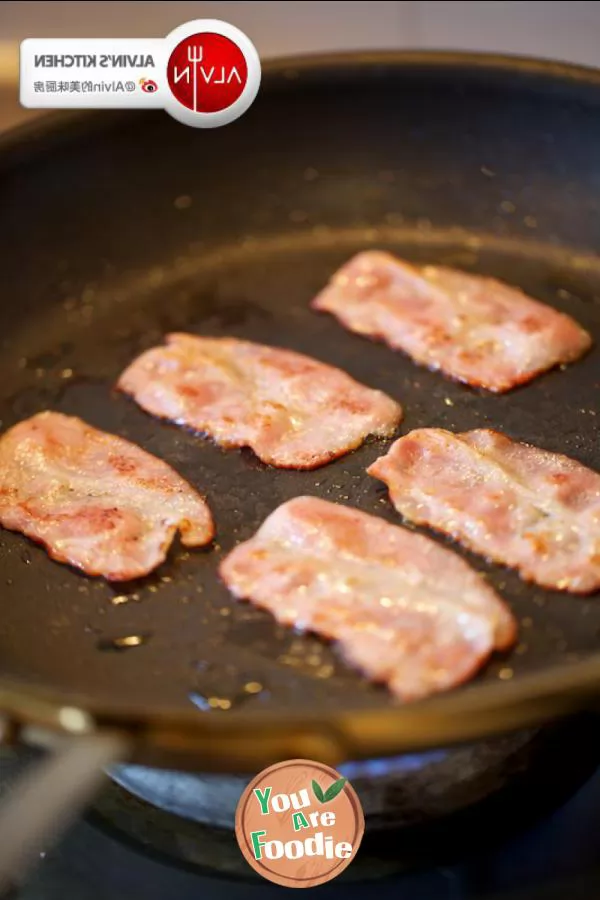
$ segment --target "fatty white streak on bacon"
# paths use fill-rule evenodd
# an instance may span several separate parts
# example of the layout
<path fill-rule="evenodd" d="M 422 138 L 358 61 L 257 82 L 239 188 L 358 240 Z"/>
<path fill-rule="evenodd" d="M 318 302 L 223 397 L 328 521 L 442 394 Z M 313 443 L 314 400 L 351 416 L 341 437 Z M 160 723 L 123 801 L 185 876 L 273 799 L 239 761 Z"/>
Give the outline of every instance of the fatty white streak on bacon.
<path fill-rule="evenodd" d="M 472 550 L 518 570 L 523 578 L 543 586 L 578 593 L 588 593 L 600 588 L 600 475 L 568 457 L 514 441 L 493 430 L 477 430 L 456 434 L 440 429 L 416 429 L 394 443 L 388 453 L 369 466 L 368 473 L 387 484 L 392 502 L 400 513 L 413 523 L 424 524 L 453 537 Z"/>
<path fill-rule="evenodd" d="M 20 532 L 43 545 L 54 560 L 72 565 L 90 575 L 100 575 L 109 580 L 122 581 L 146 575 L 162 563 L 178 530 L 184 545 L 197 548 L 210 542 L 214 532 L 210 511 L 201 496 L 168 465 L 126 440 L 95 429 L 77 418 L 46 411 L 16 425 L 0 437 L 0 524 L 7 529 Z"/>
<path fill-rule="evenodd" d="M 240 340 L 204 338 L 182 334 L 167 336 L 167 345 L 150 349 L 133 362 L 120 378 L 118 386 L 148 412 L 209 435 L 224 447 L 250 446 L 263 462 L 282 468 L 313 469 L 359 446 L 369 434 L 384 436 L 392 434 L 402 415 L 401 406 L 381 392 L 365 387 L 340 370 L 297 353 Z"/>
<path fill-rule="evenodd" d="M 480 575 L 456 554 L 430 539 L 351 508 L 310 497 L 300 497 L 283 504 L 268 517 L 253 538 L 234 549 L 220 565 L 220 574 L 234 595 L 269 610 L 280 622 L 338 641 L 345 658 L 375 681 L 385 683 L 399 697 L 409 700 L 444 691 L 472 677 L 494 651 L 512 646 L 517 628 L 509 609 Z"/>
<path fill-rule="evenodd" d="M 417 267 L 381 251 L 365 251 L 355 256 L 339 270 L 312 303 L 313 308 L 331 313 L 351 331 L 385 342 L 392 348 L 402 350 L 418 363 L 442 372 L 453 379 L 494 392 L 505 392 L 560 364 L 572 362 L 582 356 L 591 346 L 591 336 L 570 317 L 526 295 L 517 288 L 492 278 L 474 275 L 440 266 Z"/>

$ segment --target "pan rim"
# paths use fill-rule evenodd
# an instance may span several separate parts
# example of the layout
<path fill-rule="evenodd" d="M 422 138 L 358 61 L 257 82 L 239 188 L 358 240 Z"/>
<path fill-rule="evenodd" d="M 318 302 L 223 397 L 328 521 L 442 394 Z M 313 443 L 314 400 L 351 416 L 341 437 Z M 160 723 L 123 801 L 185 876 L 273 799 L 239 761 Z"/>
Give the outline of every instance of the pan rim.
<path fill-rule="evenodd" d="M 449 748 L 551 724 L 553 720 L 588 711 L 596 699 L 600 682 L 600 653 L 594 653 L 575 663 L 553 665 L 510 681 L 469 685 L 405 705 L 388 704 L 366 710 L 349 707 L 330 716 L 288 709 L 284 719 L 277 710 L 231 710 L 225 716 L 218 713 L 201 715 L 190 704 L 190 711 L 176 710 L 169 706 L 149 708 L 118 707 L 69 691 L 61 691 L 7 677 L 0 678 L 0 707 L 6 728 L 12 728 L 28 742 L 52 746 L 65 735 L 77 736 L 100 732 L 120 732 L 129 737 L 134 762 L 165 768 L 227 772 L 253 771 L 287 758 L 314 758 L 333 766 L 352 761 Z"/>
<path fill-rule="evenodd" d="M 78 733 L 107 727 L 125 731 L 136 737 L 141 760 L 153 751 L 152 759 L 163 765 L 174 763 L 225 771 L 238 771 L 242 762 L 251 768 L 293 756 L 315 757 L 334 765 L 346 760 L 382 756 L 467 742 L 542 723 L 582 708 L 595 695 L 600 684 L 600 652 L 576 663 L 553 665 L 510 682 L 474 685 L 401 707 L 382 702 L 381 707 L 367 710 L 349 707 L 328 718 L 288 709 L 284 719 L 278 711 L 241 709 L 201 716 L 192 706 L 188 712 L 167 707 L 126 709 L 71 692 L 48 689 L 41 684 L 0 677 L 0 709 L 10 722 L 22 727 L 44 728 L 49 733 Z M 390 51 L 314 54 L 273 58 L 263 63 L 263 90 L 287 84 L 291 89 L 300 75 L 328 78 L 333 72 L 430 67 L 432 71 L 444 68 L 511 76 L 517 74 L 555 84 L 586 84 L 597 90 L 600 85 L 600 69 L 525 56 L 432 50 L 428 51 Z M 94 122 L 106 127 L 130 111 L 62 111 L 47 113 L 0 135 L 0 166 L 18 163 L 22 152 L 45 153 L 47 140 L 87 128 Z M 65 715 L 65 709 L 79 712 L 81 717 Z"/>

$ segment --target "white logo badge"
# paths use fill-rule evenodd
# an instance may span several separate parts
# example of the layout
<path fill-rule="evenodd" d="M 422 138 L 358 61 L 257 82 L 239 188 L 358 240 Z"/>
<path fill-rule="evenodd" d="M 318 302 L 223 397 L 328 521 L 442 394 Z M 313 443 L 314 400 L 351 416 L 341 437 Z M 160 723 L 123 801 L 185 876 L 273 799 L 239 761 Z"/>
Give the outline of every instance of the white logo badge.
<path fill-rule="evenodd" d="M 258 93 L 261 77 L 260 59 L 254 45 L 246 35 L 234 26 L 218 20 L 195 20 L 180 26 L 163 39 L 27 39 L 21 43 L 20 74 L 20 103 L 27 108 L 130 108 L 137 109 L 160 108 L 179 121 L 192 127 L 211 128 L 228 124 L 241 116 L 250 106 Z"/>

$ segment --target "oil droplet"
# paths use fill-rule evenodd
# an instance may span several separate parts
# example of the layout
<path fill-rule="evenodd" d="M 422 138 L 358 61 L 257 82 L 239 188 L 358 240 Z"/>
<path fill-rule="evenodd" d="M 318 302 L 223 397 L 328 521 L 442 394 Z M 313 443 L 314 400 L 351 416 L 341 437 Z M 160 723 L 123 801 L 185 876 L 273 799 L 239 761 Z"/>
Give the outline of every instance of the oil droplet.
<path fill-rule="evenodd" d="M 148 592 L 154 593 L 158 591 L 158 587 L 155 585 L 150 585 L 148 589 L 150 591 Z"/>
<path fill-rule="evenodd" d="M 218 698 L 214 697 L 209 699 L 209 703 L 211 707 L 226 710 L 231 708 L 232 704 L 231 700 L 227 698 Z"/>
<path fill-rule="evenodd" d="M 214 709 L 228 710 L 245 702 L 252 697 L 263 693 L 264 689 L 262 682 L 251 679 L 247 676 L 227 668 L 220 670 L 215 668 L 213 664 L 202 661 L 195 663 L 195 667 L 199 673 L 197 687 L 189 693 L 189 697 L 193 704 L 203 711 Z"/>
<path fill-rule="evenodd" d="M 523 221 L 526 227 L 533 229 L 537 228 L 537 219 L 533 216 L 529 215 L 524 217 Z"/>
<path fill-rule="evenodd" d="M 21 560 L 27 565 L 31 565 L 31 557 L 28 549 L 23 549 L 20 555 Z"/>
<path fill-rule="evenodd" d="M 487 177 L 492 178 L 496 177 L 496 173 L 488 167 L 486 166 L 481 166 L 480 169 L 481 173 Z"/>
<path fill-rule="evenodd" d="M 443 399 L 445 404 L 446 405 L 450 407 L 454 406 L 454 403 L 451 398 L 447 397 Z"/>
<path fill-rule="evenodd" d="M 506 667 L 499 670 L 498 677 L 502 680 L 509 680 L 513 677 L 514 673 L 512 668 Z"/>
<path fill-rule="evenodd" d="M 160 580 L 164 583 L 171 583 L 173 579 L 169 576 L 163 576 Z"/>
<path fill-rule="evenodd" d="M 203 710 L 217 709 L 222 710 L 227 710 L 246 702 L 253 696 L 257 696 L 263 693 L 265 689 L 263 682 L 254 677 L 249 672 L 241 672 L 233 665 L 220 666 L 205 660 L 199 660 L 192 663 L 196 672 L 195 685 L 189 696 L 192 702 L 199 708 Z"/>
<path fill-rule="evenodd" d="M 528 648 L 528 646 L 526 643 L 522 643 L 517 645 L 515 652 L 518 655 L 523 655 L 527 652 Z"/>
<path fill-rule="evenodd" d="M 96 647 L 102 651 L 114 651 L 121 652 L 131 648 L 141 646 L 149 641 L 151 634 L 137 634 L 113 638 L 103 638 L 97 641 Z"/>
<path fill-rule="evenodd" d="M 322 666 L 317 670 L 316 674 L 318 678 L 325 679 L 329 678 L 333 674 L 334 668 L 332 664 L 327 664 Z"/>
<path fill-rule="evenodd" d="M 226 617 L 230 615 L 232 610 L 228 607 L 224 607 L 220 609 L 220 615 L 224 617 Z"/>
<path fill-rule="evenodd" d="M 500 209 L 504 212 L 511 213 L 515 213 L 516 207 L 514 203 L 508 200 L 500 202 Z"/>
<path fill-rule="evenodd" d="M 231 709 L 232 705 L 232 701 L 230 698 L 214 696 L 208 697 L 197 691 L 193 691 L 188 694 L 191 701 L 200 709 L 204 711 L 208 711 L 212 709 L 219 709 L 224 710 Z"/>
<path fill-rule="evenodd" d="M 130 602 L 138 602 L 140 599 L 140 595 L 137 593 L 133 593 L 129 595 L 118 595 L 114 596 L 109 599 L 110 604 L 114 606 L 118 606 L 126 604 Z"/>
<path fill-rule="evenodd" d="M 69 368 L 66 368 L 61 371 L 60 375 L 62 379 L 69 379 L 73 377 L 73 369 Z"/>

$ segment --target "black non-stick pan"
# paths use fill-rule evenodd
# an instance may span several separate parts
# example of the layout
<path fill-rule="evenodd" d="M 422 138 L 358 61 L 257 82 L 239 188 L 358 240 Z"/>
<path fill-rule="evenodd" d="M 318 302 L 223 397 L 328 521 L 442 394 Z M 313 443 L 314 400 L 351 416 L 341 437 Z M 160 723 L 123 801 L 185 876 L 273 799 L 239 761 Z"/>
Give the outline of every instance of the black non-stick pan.
<path fill-rule="evenodd" d="M 0 241 L 2 265 L 0 416 L 3 429 L 42 409 L 57 409 L 129 439 L 169 462 L 207 497 L 217 523 L 217 543 L 206 551 L 174 552 L 155 575 L 138 583 L 112 586 L 51 562 L 43 550 L 15 533 L 0 534 L 0 699 L 8 721 L 49 733 L 108 731 L 125 736 L 129 750 L 142 762 L 201 770 L 252 771 L 273 760 L 301 756 L 332 762 L 432 748 L 540 723 L 586 705 L 600 686 L 600 597 L 575 597 L 528 586 L 513 572 L 466 555 L 511 605 L 519 621 L 520 639 L 513 653 L 494 659 L 471 685 L 421 703 L 402 706 L 342 662 L 334 647 L 275 625 L 269 615 L 232 600 L 216 576 L 219 561 L 236 543 L 249 537 L 277 504 L 304 493 L 351 505 L 399 523 L 382 486 L 364 471 L 391 443 L 378 440 L 319 470 L 303 473 L 266 468 L 250 451 L 223 451 L 207 440 L 149 417 L 113 388 L 118 375 L 134 356 L 173 330 L 250 339 L 308 353 L 399 399 L 406 410 L 399 434 L 419 426 L 491 427 L 600 469 L 600 263 L 596 255 L 600 240 L 600 75 L 594 71 L 517 59 L 439 54 L 398 54 L 295 60 L 267 66 L 257 101 L 241 119 L 222 129 L 198 131 L 157 113 L 100 113 L 51 117 L 4 138 L 0 154 Z M 436 262 L 503 279 L 576 318 L 594 336 L 597 346 L 582 360 L 501 397 L 479 392 L 418 367 L 401 354 L 344 331 L 332 318 L 311 311 L 308 303 L 338 265 L 363 248 L 386 248 L 412 260 Z M 119 638 L 139 636 L 138 646 L 119 650 Z"/>

